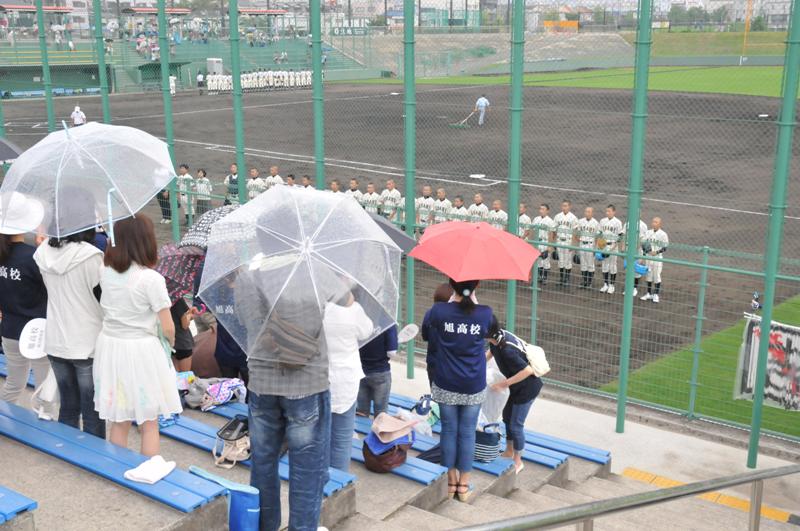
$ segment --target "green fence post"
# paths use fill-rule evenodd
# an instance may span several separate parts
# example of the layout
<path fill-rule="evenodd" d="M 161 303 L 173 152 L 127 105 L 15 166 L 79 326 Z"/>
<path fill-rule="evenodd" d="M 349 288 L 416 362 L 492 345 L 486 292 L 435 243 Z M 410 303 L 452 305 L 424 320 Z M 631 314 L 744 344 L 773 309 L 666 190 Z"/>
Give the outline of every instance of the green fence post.
<path fill-rule="evenodd" d="M 404 64 L 403 68 L 404 90 L 404 154 L 405 176 L 405 230 L 408 235 L 413 236 L 415 229 L 415 209 L 416 141 L 416 102 L 415 79 L 415 41 L 414 20 L 415 0 L 404 0 L 403 4 L 404 24 Z M 414 320 L 415 301 L 414 297 L 415 283 L 414 277 L 415 262 L 413 258 L 406 257 L 406 324 L 411 324 Z M 409 341 L 406 346 L 407 362 L 407 378 L 414 378 L 414 341 Z"/>
<path fill-rule="evenodd" d="M 0 138 L 5 138 L 5 124 L 2 97 L 2 93 L 0 90 Z"/>
<path fill-rule="evenodd" d="M 243 108 L 243 95 L 241 83 L 240 42 L 238 0 L 229 0 L 229 39 L 231 58 L 232 91 L 234 120 L 235 144 L 236 159 L 238 170 L 238 194 L 240 204 L 245 204 L 248 198 L 246 185 L 248 172 L 246 167 L 244 154 L 245 144 Z"/>
<path fill-rule="evenodd" d="M 111 123 L 111 118 L 109 100 L 109 95 L 108 74 L 106 69 L 105 52 L 105 47 L 102 28 L 102 8 L 100 0 L 93 0 L 93 8 L 95 32 L 97 60 L 102 104 L 103 120 L 104 123 Z"/>
<path fill-rule="evenodd" d="M 697 313 L 695 317 L 695 330 L 693 350 L 693 360 L 690 379 L 690 391 L 688 411 L 688 416 L 690 419 L 695 417 L 696 403 L 696 399 L 698 387 L 698 382 L 700 354 L 703 352 L 701 348 L 704 313 L 704 309 L 705 295 L 707 286 L 709 251 L 709 247 L 704 245 L 702 262 L 703 266 L 700 273 Z"/>
<path fill-rule="evenodd" d="M 508 179 L 508 231 L 515 235 L 518 235 L 519 217 L 519 199 L 520 193 L 523 93 L 525 26 L 525 0 L 514 0 L 513 13 L 513 27 L 511 51 L 511 78 L 509 156 Z M 513 332 L 516 324 L 516 299 L 517 285 L 516 281 L 510 280 L 507 287 L 506 320 L 506 328 Z"/>
<path fill-rule="evenodd" d="M 792 154 L 793 136 L 796 124 L 796 106 L 800 76 L 800 0 L 794 0 L 785 52 L 782 93 L 782 104 L 778 123 L 778 134 L 769 211 L 769 226 L 765 262 L 764 297 L 760 328 L 761 332 L 758 353 L 758 362 L 754 387 L 750 438 L 748 448 L 747 466 L 754 469 L 757 464 L 758 450 L 760 437 L 769 343 L 777 274 L 779 269 L 782 241 L 787 188 Z"/>
<path fill-rule="evenodd" d="M 620 347 L 620 369 L 617 405 L 616 430 L 619 434 L 624 432 L 633 314 L 633 273 L 635 259 L 639 252 L 638 248 L 640 211 L 643 181 L 648 95 L 648 80 L 650 63 L 652 0 L 640 0 L 638 9 L 639 15 L 636 42 L 634 89 L 634 98 L 630 176 L 628 192 L 629 196 L 628 205 L 626 259 L 628 266 L 625 277 L 625 289 Z"/>
<path fill-rule="evenodd" d="M 36 0 L 35 4 L 38 30 L 38 37 L 42 67 L 43 84 L 45 91 L 46 110 L 48 127 L 48 131 L 51 132 L 55 130 L 55 118 L 51 78 L 46 39 L 46 30 L 44 18 L 43 4 L 43 0 Z"/>
<path fill-rule="evenodd" d="M 174 135 L 172 113 L 172 99 L 169 86 L 170 69 L 169 64 L 169 45 L 167 37 L 167 22 L 165 0 L 157 0 L 158 33 L 160 57 L 161 86 L 164 112 L 164 123 L 166 139 L 169 153 L 174 167 L 176 163 L 174 151 Z M 169 183 L 169 196 L 172 225 L 171 229 L 173 240 L 177 242 L 180 238 L 180 216 L 176 178 Z"/>
<path fill-rule="evenodd" d="M 325 189 L 325 174 L 324 125 L 324 103 L 322 57 L 322 33 L 320 0 L 311 0 L 310 27 L 312 38 L 312 87 L 315 169 L 316 175 L 315 182 L 318 189 Z"/>
<path fill-rule="evenodd" d="M 538 321 L 538 300 L 540 288 L 538 284 L 538 276 L 539 272 L 540 262 L 538 259 L 534 264 L 531 282 L 531 307 L 530 340 L 531 344 L 536 344 L 537 329 Z"/>

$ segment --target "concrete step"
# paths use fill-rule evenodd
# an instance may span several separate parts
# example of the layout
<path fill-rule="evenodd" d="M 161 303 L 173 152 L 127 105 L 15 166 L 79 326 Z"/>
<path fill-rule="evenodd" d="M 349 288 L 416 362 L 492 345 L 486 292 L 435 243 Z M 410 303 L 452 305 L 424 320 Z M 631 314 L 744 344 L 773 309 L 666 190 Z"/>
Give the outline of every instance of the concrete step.
<path fill-rule="evenodd" d="M 481 509 L 469 503 L 463 503 L 455 499 L 447 499 L 433 510 L 434 513 L 443 517 L 460 522 L 465 525 L 476 525 L 487 521 L 487 514 Z"/>
<path fill-rule="evenodd" d="M 608 477 L 608 473 L 610 468 L 609 464 L 603 465 L 589 461 L 576 457 L 570 457 L 568 460 L 569 465 L 568 476 L 569 481 L 580 483 L 592 477 Z"/>
<path fill-rule="evenodd" d="M 360 513 L 357 513 L 335 525 L 330 527 L 331 531 L 364 531 L 369 530 L 392 531 L 405 531 L 405 528 L 389 522 L 376 520 Z"/>
<path fill-rule="evenodd" d="M 384 520 L 385 522 L 406 530 L 421 531 L 438 531 L 463 527 L 463 523 L 440 515 L 433 512 L 426 511 L 412 506 L 404 506 Z M 383 529 L 381 526 L 375 529 Z"/>
<path fill-rule="evenodd" d="M 556 469 L 552 469 L 544 466 L 529 462 L 525 462 L 525 467 L 520 473 L 516 475 L 515 484 L 517 488 L 531 491 L 535 491 L 543 485 L 548 484 L 560 485 L 567 481 L 572 458 L 570 458 Z"/>

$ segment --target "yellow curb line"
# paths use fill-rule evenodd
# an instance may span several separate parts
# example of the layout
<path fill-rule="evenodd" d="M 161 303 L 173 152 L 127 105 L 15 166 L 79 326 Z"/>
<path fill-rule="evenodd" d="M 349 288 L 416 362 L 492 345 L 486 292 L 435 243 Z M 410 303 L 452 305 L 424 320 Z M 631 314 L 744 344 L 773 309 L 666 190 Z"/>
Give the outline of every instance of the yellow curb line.
<path fill-rule="evenodd" d="M 623 476 L 633 480 L 654 485 L 660 488 L 666 488 L 684 485 L 685 483 L 633 468 L 625 468 L 622 473 Z M 728 495 L 718 492 L 709 492 L 696 497 L 704 500 L 745 512 L 749 512 L 750 508 L 750 504 L 749 500 Z M 793 515 L 788 512 L 762 504 L 761 515 L 768 519 L 784 523 L 788 523 Z"/>

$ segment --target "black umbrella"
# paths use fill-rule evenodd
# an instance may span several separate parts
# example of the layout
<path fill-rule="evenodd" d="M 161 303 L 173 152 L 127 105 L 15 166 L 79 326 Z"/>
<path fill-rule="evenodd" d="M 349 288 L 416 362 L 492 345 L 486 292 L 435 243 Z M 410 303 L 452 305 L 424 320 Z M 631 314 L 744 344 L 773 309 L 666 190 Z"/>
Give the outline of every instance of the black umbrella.
<path fill-rule="evenodd" d="M 11 162 L 15 160 L 23 151 L 23 150 L 18 147 L 5 138 L 0 138 L 0 163 L 7 162 Z"/>
<path fill-rule="evenodd" d="M 391 221 L 382 216 L 375 214 L 371 214 L 372 218 L 378 225 L 392 240 L 404 253 L 410 252 L 417 244 L 416 240 L 402 231 Z"/>
<path fill-rule="evenodd" d="M 225 205 L 211 210 L 201 215 L 187 232 L 179 243 L 177 247 L 198 247 L 206 251 L 208 244 L 208 240 L 212 225 L 216 222 L 229 214 L 239 207 L 239 205 Z"/>

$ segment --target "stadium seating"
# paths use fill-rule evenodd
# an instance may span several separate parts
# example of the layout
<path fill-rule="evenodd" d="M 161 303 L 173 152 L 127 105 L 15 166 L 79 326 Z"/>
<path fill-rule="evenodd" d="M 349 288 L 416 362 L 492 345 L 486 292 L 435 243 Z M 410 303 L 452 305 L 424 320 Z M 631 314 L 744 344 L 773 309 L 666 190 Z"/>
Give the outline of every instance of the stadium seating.
<path fill-rule="evenodd" d="M 0 485 L 0 525 L 10 521 L 22 513 L 36 509 L 37 503 L 23 495 Z"/>

